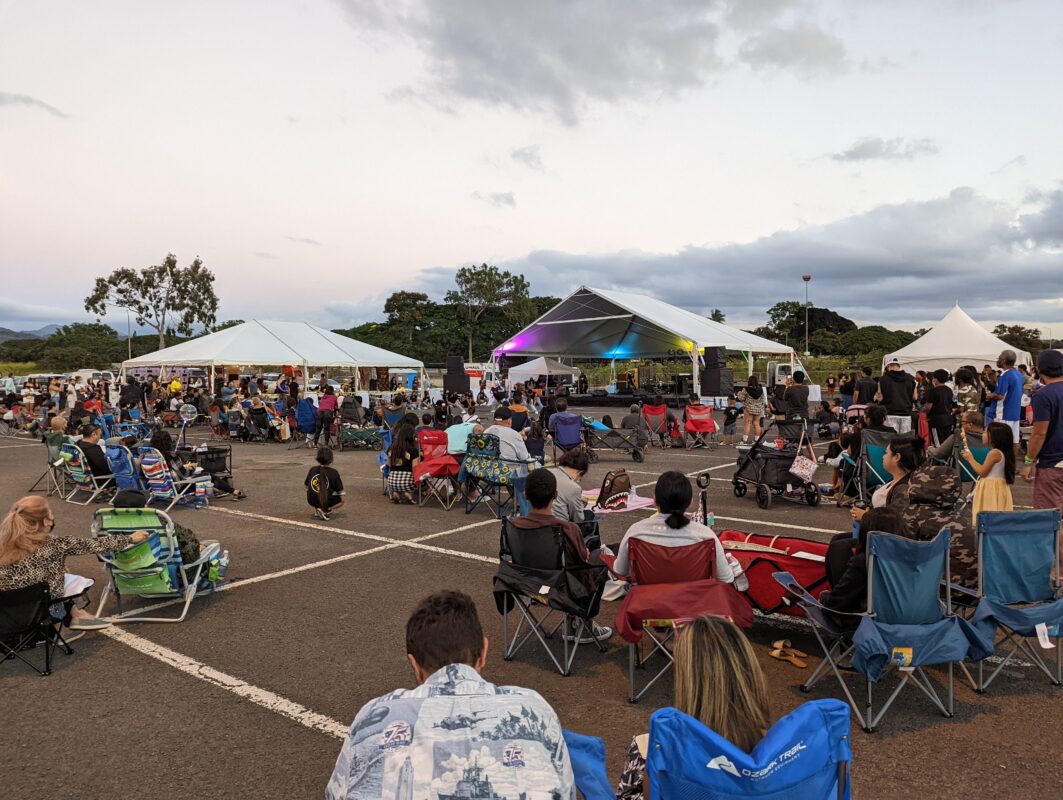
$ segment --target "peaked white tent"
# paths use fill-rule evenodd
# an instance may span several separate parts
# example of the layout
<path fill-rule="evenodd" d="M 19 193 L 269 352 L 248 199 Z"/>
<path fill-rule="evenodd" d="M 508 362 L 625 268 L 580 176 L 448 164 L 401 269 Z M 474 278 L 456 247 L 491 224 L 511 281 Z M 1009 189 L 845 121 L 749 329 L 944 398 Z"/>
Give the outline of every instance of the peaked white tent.
<path fill-rule="evenodd" d="M 203 367 L 213 369 L 215 365 L 253 366 L 284 365 L 301 365 L 306 376 L 311 367 L 356 369 L 362 367 L 406 368 L 422 372 L 424 365 L 421 361 L 397 354 L 321 328 L 306 322 L 283 322 L 253 320 L 123 362 L 123 370 L 145 367 Z"/>
<path fill-rule="evenodd" d="M 692 360 L 695 382 L 698 374 L 698 356 L 704 348 L 718 347 L 730 352 L 742 353 L 750 364 L 754 353 L 778 354 L 793 357 L 793 348 L 709 319 L 649 296 L 581 286 L 571 294 L 520 332 L 496 348 L 495 354 L 607 359 L 687 357 Z"/>
<path fill-rule="evenodd" d="M 540 357 L 509 369 L 510 380 L 519 381 L 535 380 L 541 377 L 546 378 L 553 376 L 565 375 L 575 377 L 580 374 L 580 369 L 566 365 L 554 359 Z"/>
<path fill-rule="evenodd" d="M 1001 351 L 1007 349 L 1015 350 L 1019 364 L 1031 364 L 1030 353 L 1015 348 L 984 329 L 957 304 L 940 322 L 924 335 L 905 347 L 884 357 L 883 366 L 888 359 L 896 357 L 906 369 L 931 371 L 941 368 L 953 372 L 963 365 L 972 365 L 979 369 L 985 364 L 995 365 Z"/>

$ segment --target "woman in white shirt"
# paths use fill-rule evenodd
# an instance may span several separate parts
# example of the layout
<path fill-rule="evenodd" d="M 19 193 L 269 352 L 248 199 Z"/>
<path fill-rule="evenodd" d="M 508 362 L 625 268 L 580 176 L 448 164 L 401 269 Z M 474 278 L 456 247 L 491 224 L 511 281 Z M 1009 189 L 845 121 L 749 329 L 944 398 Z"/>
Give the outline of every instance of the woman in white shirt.
<path fill-rule="evenodd" d="M 871 499 L 871 508 L 881 508 L 891 504 L 907 489 L 911 474 L 923 461 L 923 443 L 921 438 L 906 436 L 891 440 L 883 457 L 883 465 L 891 477 L 889 482 L 878 487 L 873 493 Z M 859 521 L 868 509 L 852 507 L 851 514 L 853 521 Z"/>
<path fill-rule="evenodd" d="M 619 547 L 613 571 L 616 575 L 630 576 L 629 541 L 634 538 L 664 547 L 681 547 L 709 539 L 715 541 L 715 577 L 719 582 L 730 583 L 734 582 L 734 574 L 726 558 L 724 549 L 713 531 L 703 524 L 691 521 L 685 513 L 693 498 L 693 490 L 688 478 L 678 471 L 667 471 L 660 476 L 655 484 L 654 499 L 658 512 L 650 517 L 635 523 L 627 531 Z"/>

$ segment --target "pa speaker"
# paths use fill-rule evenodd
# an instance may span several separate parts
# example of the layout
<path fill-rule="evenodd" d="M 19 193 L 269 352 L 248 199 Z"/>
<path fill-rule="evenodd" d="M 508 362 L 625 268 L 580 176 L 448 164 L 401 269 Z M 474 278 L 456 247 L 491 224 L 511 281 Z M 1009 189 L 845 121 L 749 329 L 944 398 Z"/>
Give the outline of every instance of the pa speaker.
<path fill-rule="evenodd" d="M 446 361 L 446 372 L 454 374 L 460 373 L 464 373 L 464 362 L 462 356 L 447 356 Z"/>
<path fill-rule="evenodd" d="M 726 365 L 726 358 L 725 349 L 720 347 L 708 347 L 703 350 L 704 369 L 711 370 L 715 368 L 724 368 Z"/>
<path fill-rule="evenodd" d="M 463 372 L 457 373 L 452 373 L 448 371 L 443 377 L 444 390 L 448 393 L 464 394 L 470 392 L 470 377 Z"/>
<path fill-rule="evenodd" d="M 714 369 L 706 369 L 701 375 L 701 395 L 707 397 L 726 397 L 734 392 L 734 383 L 733 370 L 728 368 L 716 368 Z"/>

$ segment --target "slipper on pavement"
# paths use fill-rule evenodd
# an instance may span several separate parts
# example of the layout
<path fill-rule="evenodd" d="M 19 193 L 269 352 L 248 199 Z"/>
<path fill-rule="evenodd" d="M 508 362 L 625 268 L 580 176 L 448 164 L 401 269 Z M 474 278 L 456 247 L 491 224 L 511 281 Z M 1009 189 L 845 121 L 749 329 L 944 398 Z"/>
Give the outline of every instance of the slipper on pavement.
<path fill-rule="evenodd" d="M 798 657 L 795 652 L 787 648 L 774 649 L 769 652 L 770 656 L 779 660 L 788 662 L 798 668 L 802 669 L 807 668 L 807 662 Z"/>

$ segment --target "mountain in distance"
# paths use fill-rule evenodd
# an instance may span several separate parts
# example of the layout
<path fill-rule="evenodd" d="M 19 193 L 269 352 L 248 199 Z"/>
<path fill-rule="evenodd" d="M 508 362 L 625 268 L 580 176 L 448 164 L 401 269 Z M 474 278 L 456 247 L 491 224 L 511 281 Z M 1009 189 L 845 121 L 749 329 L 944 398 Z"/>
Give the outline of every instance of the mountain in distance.
<path fill-rule="evenodd" d="M 4 327 L 0 327 L 0 342 L 15 340 L 43 339 L 47 338 L 59 330 L 62 326 L 58 324 L 49 324 L 38 329 L 30 331 L 17 331 Z"/>
<path fill-rule="evenodd" d="M 59 324 L 49 324 L 37 329 L 33 331 L 23 331 L 19 333 L 33 334 L 39 338 L 46 338 L 59 331 L 63 326 Z"/>

